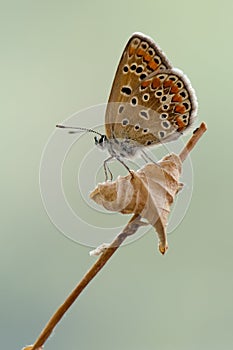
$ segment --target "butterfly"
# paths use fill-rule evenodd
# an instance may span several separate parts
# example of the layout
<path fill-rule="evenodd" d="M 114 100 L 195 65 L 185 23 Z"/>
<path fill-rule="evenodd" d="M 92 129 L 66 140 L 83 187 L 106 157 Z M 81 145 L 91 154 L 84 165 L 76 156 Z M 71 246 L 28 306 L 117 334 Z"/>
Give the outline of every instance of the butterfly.
<path fill-rule="evenodd" d="M 156 43 L 149 37 L 141 33 L 134 33 L 130 38 L 123 52 L 116 72 L 106 110 L 105 119 L 105 128 L 106 134 L 103 135 L 90 129 L 80 128 L 73 128 L 76 129 L 94 132 L 100 136 L 98 139 L 95 135 L 95 143 L 102 149 L 107 149 L 111 156 L 105 160 L 104 167 L 106 179 L 108 178 L 107 171 L 109 171 L 112 180 L 112 175 L 107 165 L 108 162 L 114 158 L 121 162 L 130 172 L 130 170 L 124 162 L 124 158 L 132 158 L 139 154 L 148 159 L 145 149 L 147 147 L 175 140 L 187 130 L 189 129 L 196 117 L 197 113 L 197 102 L 196 95 L 188 79 L 181 70 L 174 68 L 166 56 Z M 59 124 L 58 127 L 65 127 Z"/>

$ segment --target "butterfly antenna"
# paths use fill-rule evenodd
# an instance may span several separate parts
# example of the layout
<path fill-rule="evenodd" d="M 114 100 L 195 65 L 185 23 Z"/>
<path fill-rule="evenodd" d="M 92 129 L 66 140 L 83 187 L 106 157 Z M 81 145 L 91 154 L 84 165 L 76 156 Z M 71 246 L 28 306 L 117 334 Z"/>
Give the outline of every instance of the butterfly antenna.
<path fill-rule="evenodd" d="M 92 129 L 81 127 L 76 127 L 66 126 L 58 124 L 55 126 L 58 128 L 70 129 L 74 129 L 77 131 L 69 131 L 70 135 L 71 134 L 77 133 L 81 131 L 81 132 L 83 131 L 90 132 L 100 135 L 98 136 L 102 136 L 102 134 Z"/>

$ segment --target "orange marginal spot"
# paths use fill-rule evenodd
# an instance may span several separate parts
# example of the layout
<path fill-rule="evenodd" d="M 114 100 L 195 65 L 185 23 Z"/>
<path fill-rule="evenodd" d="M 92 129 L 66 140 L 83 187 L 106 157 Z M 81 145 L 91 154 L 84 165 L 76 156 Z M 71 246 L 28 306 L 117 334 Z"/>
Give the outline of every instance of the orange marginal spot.
<path fill-rule="evenodd" d="M 174 84 L 171 88 L 170 92 L 173 93 L 177 93 L 179 90 L 179 88 L 175 85 Z"/>
<path fill-rule="evenodd" d="M 144 89 L 145 88 L 149 86 L 151 82 L 151 80 L 147 80 L 143 82 L 142 81 L 141 85 Z"/>
<path fill-rule="evenodd" d="M 144 54 L 143 58 L 145 62 L 150 62 L 151 58 L 151 56 L 149 54 L 145 53 L 145 56 Z"/>
<path fill-rule="evenodd" d="M 159 78 L 155 77 L 152 82 L 152 88 L 155 89 L 161 85 L 161 82 Z"/>
<path fill-rule="evenodd" d="M 180 131 L 184 129 L 185 127 L 186 129 L 186 125 L 183 120 L 181 116 L 178 116 L 176 119 L 177 125 L 178 123 L 178 127 L 177 131 Z"/>
<path fill-rule="evenodd" d="M 184 114 L 186 111 L 185 107 L 182 105 L 177 105 L 175 108 L 175 112 L 182 114 Z"/>
<path fill-rule="evenodd" d="M 143 49 L 139 48 L 136 53 L 138 56 L 143 56 L 144 57 L 146 53 Z"/>
<path fill-rule="evenodd" d="M 156 70 L 158 66 L 158 64 L 153 60 L 151 60 L 148 64 L 149 68 L 153 69 L 151 70 Z"/>
<path fill-rule="evenodd" d="M 173 102 L 182 102 L 183 99 L 182 98 L 180 95 L 177 94 L 173 96 L 172 101 Z"/>
<path fill-rule="evenodd" d="M 172 80 L 166 80 L 163 85 L 164 85 L 165 88 L 168 87 L 172 86 L 174 83 Z"/>
<path fill-rule="evenodd" d="M 133 46 L 130 46 L 129 49 L 129 54 L 130 56 L 134 55 L 136 50 L 135 49 Z"/>

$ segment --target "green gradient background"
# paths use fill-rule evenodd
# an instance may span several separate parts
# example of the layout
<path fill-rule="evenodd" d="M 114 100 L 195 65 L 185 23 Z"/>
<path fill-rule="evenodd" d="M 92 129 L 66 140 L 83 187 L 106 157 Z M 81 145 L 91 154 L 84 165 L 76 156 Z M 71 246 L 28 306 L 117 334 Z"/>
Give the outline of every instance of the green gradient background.
<path fill-rule="evenodd" d="M 169 238 L 170 248 L 165 258 L 158 253 L 155 235 L 152 231 L 137 242 L 121 249 L 112 259 L 70 310 L 46 345 L 46 350 L 65 349 L 159 350 L 233 349 L 233 297 L 232 256 L 233 238 L 231 221 L 232 211 L 232 140 L 233 120 L 230 109 L 232 104 L 233 54 L 232 38 L 233 32 L 232 18 L 233 4 L 231 0 L 213 1 L 108 1 L 89 2 L 85 1 L 16 1 L 0 2 L 1 88 L 0 98 L 1 132 L 1 215 L 0 274 L 0 336 L 2 349 L 18 349 L 33 342 L 47 320 L 94 261 L 88 254 L 89 249 L 74 243 L 60 234 L 50 221 L 42 205 L 38 182 L 39 164 L 43 148 L 56 123 L 81 109 L 107 100 L 114 73 L 124 45 L 132 32 L 141 31 L 156 39 L 176 67 L 180 67 L 187 73 L 197 92 L 199 103 L 199 120 L 205 120 L 208 125 L 208 131 L 192 154 L 195 178 L 192 202 L 184 221 Z"/>

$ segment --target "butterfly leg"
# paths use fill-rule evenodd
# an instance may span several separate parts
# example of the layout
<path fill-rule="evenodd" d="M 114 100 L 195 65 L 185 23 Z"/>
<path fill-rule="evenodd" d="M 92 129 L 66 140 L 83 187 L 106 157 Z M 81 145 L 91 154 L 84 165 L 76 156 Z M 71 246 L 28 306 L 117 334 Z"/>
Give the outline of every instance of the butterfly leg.
<path fill-rule="evenodd" d="M 134 175 L 133 173 L 125 163 L 118 157 L 115 158 L 127 169 L 127 170 L 131 175 L 133 179 Z"/>
<path fill-rule="evenodd" d="M 110 174 L 110 178 L 111 182 L 113 180 L 113 176 L 112 173 L 109 168 L 107 164 L 111 159 L 113 159 L 112 155 L 111 157 L 110 157 L 105 160 L 104 161 L 103 165 L 104 167 L 105 177 L 105 181 L 109 180 L 108 179 L 108 173 Z"/>
<path fill-rule="evenodd" d="M 141 156 L 146 163 L 148 162 L 148 160 L 153 163 L 156 164 L 157 164 L 153 159 L 149 157 L 147 153 L 143 150 L 141 152 Z"/>

